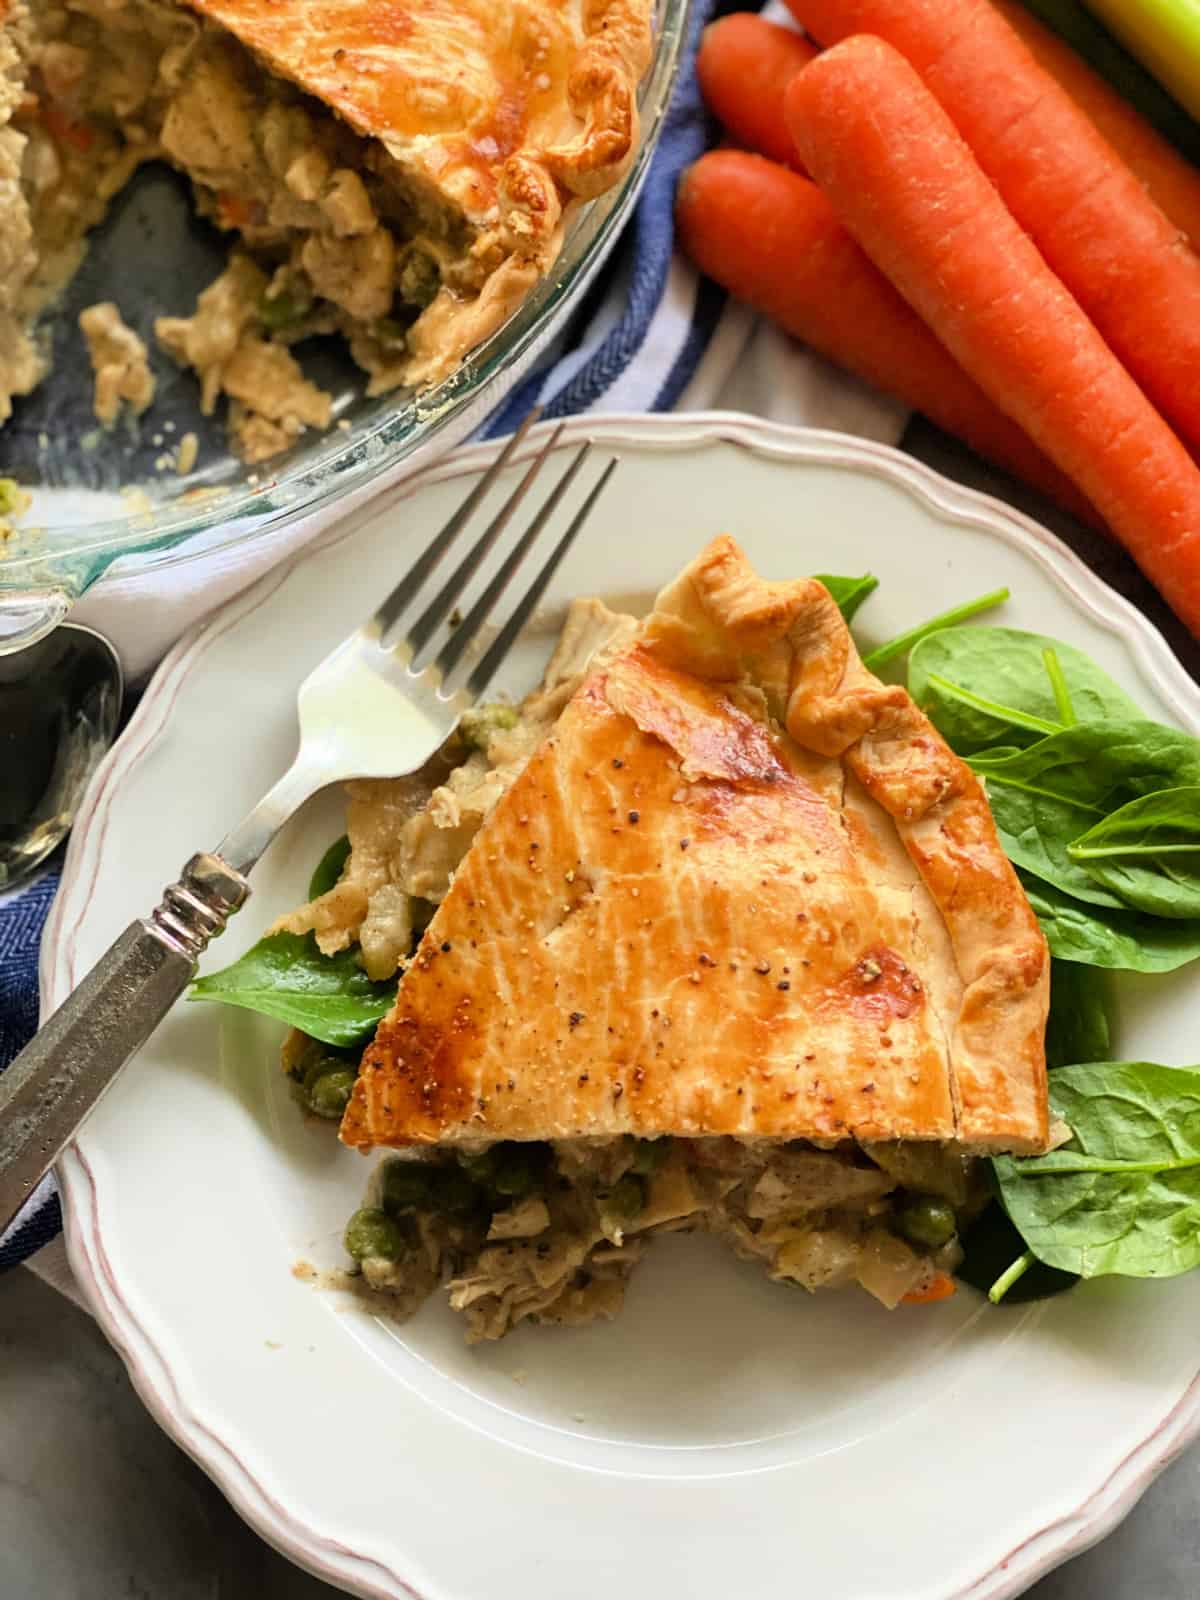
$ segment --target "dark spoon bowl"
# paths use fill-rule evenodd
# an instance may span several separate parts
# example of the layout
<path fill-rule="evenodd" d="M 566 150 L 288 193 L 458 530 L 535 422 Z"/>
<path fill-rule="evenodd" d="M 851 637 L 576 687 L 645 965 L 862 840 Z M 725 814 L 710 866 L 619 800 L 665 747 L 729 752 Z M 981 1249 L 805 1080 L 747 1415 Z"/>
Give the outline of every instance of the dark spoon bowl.
<path fill-rule="evenodd" d="M 87 784 L 116 736 L 123 694 L 123 675 L 115 650 L 100 634 L 78 624 L 64 624 L 31 648 L 0 658 L 0 892 L 12 887 L 45 859 L 69 831 Z"/>

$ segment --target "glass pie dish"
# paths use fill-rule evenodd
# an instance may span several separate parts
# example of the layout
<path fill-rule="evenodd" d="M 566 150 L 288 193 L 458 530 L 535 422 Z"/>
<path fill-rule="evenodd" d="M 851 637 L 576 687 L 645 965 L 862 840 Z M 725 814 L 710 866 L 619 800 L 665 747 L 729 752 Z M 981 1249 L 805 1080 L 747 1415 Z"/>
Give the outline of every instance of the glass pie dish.
<path fill-rule="evenodd" d="M 311 341 L 304 368 L 334 396 L 334 423 L 323 433 L 310 432 L 284 456 L 250 467 L 231 453 L 222 417 L 202 417 L 194 379 L 157 361 L 159 387 L 154 409 L 139 423 L 101 431 L 91 414 L 91 387 L 76 316 L 83 307 L 108 298 L 166 315 L 187 310 L 224 264 L 226 244 L 194 214 L 186 179 L 157 163 L 136 173 L 91 237 L 86 259 L 48 322 L 53 354 L 51 373 L 0 433 L 0 471 L 31 494 L 31 503 L 0 544 L 0 654 L 22 647 L 49 631 L 117 561 L 122 579 L 198 559 L 274 533 L 353 494 L 357 496 L 466 438 L 524 374 L 574 309 L 614 243 L 637 198 L 664 123 L 687 26 L 688 0 L 655 0 L 655 55 L 640 89 L 641 143 L 622 182 L 583 208 L 569 228 L 559 258 L 506 323 L 472 351 L 451 377 L 427 389 L 366 398 L 362 375 L 334 340 Z M 188 432 L 199 440 L 197 464 L 185 474 L 175 471 L 177 446 Z"/>

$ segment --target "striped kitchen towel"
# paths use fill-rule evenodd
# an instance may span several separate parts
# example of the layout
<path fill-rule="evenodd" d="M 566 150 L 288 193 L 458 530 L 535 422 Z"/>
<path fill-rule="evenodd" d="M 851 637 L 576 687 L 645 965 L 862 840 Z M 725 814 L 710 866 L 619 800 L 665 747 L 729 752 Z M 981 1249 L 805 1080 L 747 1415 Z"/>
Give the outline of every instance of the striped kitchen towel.
<path fill-rule="evenodd" d="M 24 891 L 0 899 L 0 1071 L 17 1054 L 36 1029 L 38 1017 L 37 963 L 41 932 L 58 882 L 58 871 L 47 871 Z M 62 1229 L 58 1196 L 51 1178 L 0 1241 L 0 1272 L 17 1264 L 51 1240 Z"/>

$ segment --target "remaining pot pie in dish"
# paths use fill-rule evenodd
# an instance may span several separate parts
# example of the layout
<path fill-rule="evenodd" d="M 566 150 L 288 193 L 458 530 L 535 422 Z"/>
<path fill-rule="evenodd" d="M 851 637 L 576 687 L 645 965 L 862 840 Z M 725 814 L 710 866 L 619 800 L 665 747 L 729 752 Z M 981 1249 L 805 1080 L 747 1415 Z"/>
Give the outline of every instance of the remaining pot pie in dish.
<path fill-rule="evenodd" d="M 478 0 L 343 0 L 83 0 L 0 0 L 0 421 L 45 371 L 35 320 L 77 267 L 86 233 L 139 164 L 163 158 L 191 178 L 199 211 L 236 241 L 227 270 L 201 297 L 194 316 L 160 318 L 157 340 L 177 361 L 196 370 L 207 411 L 226 395 L 234 444 L 247 460 L 263 459 L 330 418 L 330 397 L 306 380 L 290 349 L 313 334 L 341 333 L 374 393 L 436 382 L 454 371 L 468 351 L 503 322 L 554 262 L 573 209 L 618 181 L 638 143 L 636 92 L 651 50 L 649 0 L 521 0 L 505 6 Z"/>
<path fill-rule="evenodd" d="M 465 730 L 476 748 L 447 771 L 351 789 L 348 861 L 336 886 L 280 925 L 332 952 L 357 942 L 372 978 L 403 967 L 396 1003 L 363 1055 L 340 1131 L 348 1145 L 403 1149 L 380 1166 L 345 1238 L 366 1286 L 405 1313 L 444 1278 L 473 1339 L 498 1337 L 524 1319 L 577 1323 L 618 1309 L 626 1277 L 658 1231 L 706 1228 L 779 1279 L 814 1288 L 858 1282 L 891 1307 L 955 1266 L 959 1223 L 982 1204 L 975 1154 L 1043 1151 L 1049 1143 L 1044 1048 L 1049 962 L 1043 935 L 998 840 L 982 787 L 900 687 L 884 685 L 864 669 L 836 605 L 819 581 L 763 582 L 733 540 L 720 538 L 663 592 L 641 624 L 579 601 L 543 685 L 518 712 L 477 713 Z M 327 1070 L 323 1047 L 293 1034 L 284 1064 L 306 1082 Z M 413 897 L 437 904 L 411 959 Z"/>

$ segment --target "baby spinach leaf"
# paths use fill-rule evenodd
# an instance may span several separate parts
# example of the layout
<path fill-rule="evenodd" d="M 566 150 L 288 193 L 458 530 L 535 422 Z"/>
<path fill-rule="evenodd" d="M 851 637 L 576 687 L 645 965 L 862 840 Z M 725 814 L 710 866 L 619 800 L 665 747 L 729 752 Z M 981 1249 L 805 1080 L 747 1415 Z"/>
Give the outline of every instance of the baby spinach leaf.
<path fill-rule="evenodd" d="M 1046 1155 L 1026 1158 L 996 1157 L 992 1163 L 1005 1207 L 1033 1255 L 1047 1265 L 1085 1277 L 1115 1274 L 1137 1277 L 1170 1277 L 1200 1265 L 1200 1069 L 1167 1067 L 1141 1061 L 1072 1065 L 1053 1073 L 1050 1084 L 1050 1109 L 1073 1129 L 1070 1143 Z"/>
<path fill-rule="evenodd" d="M 952 608 L 925 622 L 905 631 L 877 647 L 863 657 L 863 663 L 871 672 L 877 672 L 893 661 L 911 652 L 922 639 L 945 628 L 956 626 L 973 617 L 995 608 L 1010 598 L 1010 591 L 1006 588 L 1000 588 Z"/>
<path fill-rule="evenodd" d="M 1005 851 L 1015 863 L 1071 895 L 1092 904 L 1120 908 L 1126 904 L 1112 882 L 1093 873 L 1071 850 L 1072 844 L 1132 798 L 1181 783 L 1200 783 L 1200 741 L 1181 731 L 1146 720 L 1100 720 L 1069 727 L 1021 750 L 979 753 L 968 758 L 974 771 L 984 779 L 988 799 Z"/>
<path fill-rule="evenodd" d="M 909 657 L 908 683 L 909 691 L 955 750 L 966 755 L 1001 743 L 1026 746 L 1047 730 L 1035 724 L 1062 725 L 1054 686 L 1047 672 L 1044 651 L 1054 651 L 1076 720 L 1141 718 L 1139 707 L 1082 651 L 1054 639 L 1021 630 L 991 626 L 945 629 L 921 640 Z M 963 688 L 996 708 L 987 712 L 953 697 L 931 682 L 933 676 Z M 1032 728 L 1005 715 L 1007 707 L 1036 720 Z"/>
<path fill-rule="evenodd" d="M 1053 1069 L 1082 1062 L 1108 1059 L 1111 1046 L 1109 1021 L 1105 1002 L 1104 981 L 1096 967 L 1055 959 L 1051 963 L 1050 1004 L 1045 1036 L 1046 1067 Z"/>
<path fill-rule="evenodd" d="M 366 976 L 351 949 L 328 957 L 319 952 L 313 935 L 278 933 L 266 936 L 229 967 L 194 981 L 187 996 L 192 1001 L 217 1001 L 253 1010 L 290 1024 L 323 1043 L 335 1046 L 352 1046 L 365 1040 L 390 1008 L 396 992 L 396 980 L 376 984 Z"/>
<path fill-rule="evenodd" d="M 1010 729 L 1022 729 L 1026 733 L 1040 738 L 1062 731 L 1065 724 L 1052 722 L 1028 712 L 1000 704 L 961 685 L 956 684 L 938 674 L 929 674 L 929 686 L 945 699 L 958 706 L 1002 721 Z"/>
<path fill-rule="evenodd" d="M 879 580 L 871 574 L 856 578 L 825 574 L 816 574 L 816 579 L 828 590 L 838 606 L 846 623 L 850 623 L 863 603 L 878 588 Z"/>
<path fill-rule="evenodd" d="M 1019 870 L 1018 874 L 1053 955 L 1065 961 L 1106 968 L 1147 973 L 1169 972 L 1200 957 L 1200 920 L 1162 919 L 1127 910 L 1118 910 L 1083 904 L 1055 887 Z"/>
<path fill-rule="evenodd" d="M 1150 914 L 1170 918 L 1200 918 L 1200 787 L 1194 782 L 1186 786 L 1162 789 L 1135 799 L 1102 818 L 1068 847 L 1069 858 L 1125 903 Z"/>
<path fill-rule="evenodd" d="M 955 1276 L 985 1294 L 1025 1251 L 1025 1242 L 997 1199 L 993 1199 L 960 1239 L 965 1256 L 955 1271 Z M 1073 1287 L 1079 1280 L 1078 1276 L 1035 1262 L 1004 1295 L 1005 1303 L 1016 1304 L 1050 1297 Z"/>
<path fill-rule="evenodd" d="M 326 850 L 314 870 L 309 884 L 308 897 L 310 901 L 318 898 L 334 887 L 340 878 L 351 851 L 349 836 L 343 835 Z"/>
<path fill-rule="evenodd" d="M 1076 724 L 1078 719 L 1075 713 L 1068 686 L 1061 665 L 1056 648 L 1047 648 L 1042 651 L 1042 658 L 1057 708 L 1058 720 L 1063 727 L 1070 727 Z"/>

